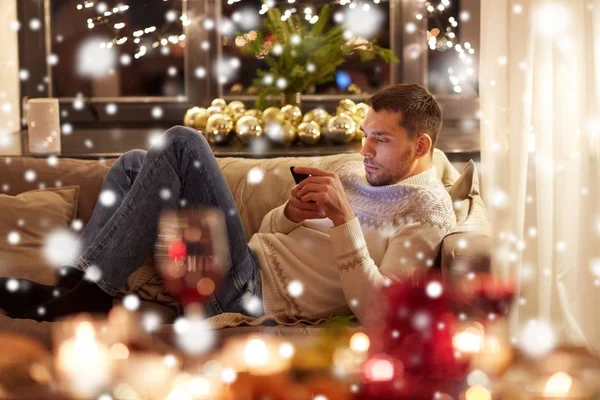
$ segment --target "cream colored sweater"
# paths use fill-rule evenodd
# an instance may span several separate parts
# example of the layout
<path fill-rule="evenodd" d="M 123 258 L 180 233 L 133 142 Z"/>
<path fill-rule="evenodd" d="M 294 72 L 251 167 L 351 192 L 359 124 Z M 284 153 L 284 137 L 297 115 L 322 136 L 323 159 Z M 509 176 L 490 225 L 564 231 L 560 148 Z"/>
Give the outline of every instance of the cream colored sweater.
<path fill-rule="evenodd" d="M 393 185 L 374 187 L 367 182 L 362 162 L 350 162 L 337 171 L 356 215 L 356 219 L 335 228 L 330 219 L 310 220 L 295 224 L 283 215 L 286 204 L 274 209 L 265 216 L 258 232 L 250 239 L 249 246 L 257 255 L 261 270 L 263 302 L 266 316 L 279 316 L 289 320 L 316 320 L 338 313 L 352 311 L 362 324 L 367 324 L 369 317 L 375 314 L 370 306 L 383 286 L 391 280 L 402 280 L 410 276 L 415 270 L 433 265 L 438 255 L 442 240 L 456 225 L 451 199 L 443 185 L 436 178 L 435 167 Z M 301 282 L 304 291 L 295 297 L 291 295 L 287 285 L 294 281 Z"/>

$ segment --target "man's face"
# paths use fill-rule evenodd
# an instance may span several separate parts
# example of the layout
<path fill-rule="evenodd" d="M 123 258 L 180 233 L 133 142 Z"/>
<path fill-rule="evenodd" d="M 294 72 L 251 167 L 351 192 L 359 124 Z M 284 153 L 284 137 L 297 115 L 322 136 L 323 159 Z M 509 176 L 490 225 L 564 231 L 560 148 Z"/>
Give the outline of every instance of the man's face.
<path fill-rule="evenodd" d="M 416 141 L 409 139 L 407 130 L 401 126 L 401 113 L 382 110 L 377 112 L 370 107 L 363 122 L 362 129 L 366 138 L 360 153 L 364 158 L 367 181 L 374 186 L 380 186 L 394 184 L 406 178 L 416 160 L 415 156 L 417 148 Z"/>

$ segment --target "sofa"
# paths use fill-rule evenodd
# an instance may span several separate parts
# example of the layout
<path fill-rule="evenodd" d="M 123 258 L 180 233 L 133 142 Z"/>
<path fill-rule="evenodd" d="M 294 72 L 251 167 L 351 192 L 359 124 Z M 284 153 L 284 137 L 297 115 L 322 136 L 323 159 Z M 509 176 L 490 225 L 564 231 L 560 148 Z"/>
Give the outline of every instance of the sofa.
<path fill-rule="evenodd" d="M 55 221 L 61 228 L 74 227 L 78 229 L 89 219 L 99 194 L 103 178 L 115 159 L 87 160 L 49 157 L 0 157 L 0 205 L 2 212 L 0 219 L 0 231 L 4 241 L 8 236 L 10 244 L 0 245 L 0 276 L 21 277 L 52 285 L 57 279 L 56 271 L 40 262 L 32 254 L 40 251 L 42 233 L 21 231 L 33 224 L 22 220 L 22 214 L 41 221 Z M 479 191 L 479 184 L 475 164 L 470 160 L 461 174 L 454 168 L 444 153 L 436 149 L 432 158 L 438 177 L 448 190 L 453 200 L 457 217 L 457 228 L 444 238 L 437 263 L 446 279 L 453 279 L 470 271 L 486 271 L 490 269 L 490 227 Z M 235 158 L 218 158 L 218 162 L 237 204 L 248 238 L 257 231 L 264 215 L 273 208 L 285 202 L 294 183 L 288 167 L 303 165 L 333 170 L 350 161 L 363 159 L 359 154 L 341 154 L 321 157 L 255 159 Z M 149 256 L 147 262 L 130 277 L 120 294 L 137 293 L 142 300 L 142 310 L 152 310 L 160 315 L 163 325 L 156 334 L 156 339 L 171 343 L 172 322 L 179 312 L 178 304 L 163 291 L 155 289 L 163 283 Z M 0 314 L 0 330 L 32 336 L 47 346 L 51 346 L 51 323 L 40 323 L 30 320 L 16 320 Z M 279 335 L 303 336 L 313 334 L 316 328 L 303 324 L 292 326 L 243 326 L 223 329 L 218 333 L 221 338 L 241 333 L 261 331 Z M 264 179 L 258 184 L 248 183 L 246 176 L 253 167 L 264 171 Z M 49 213 L 56 208 L 52 217 L 35 217 L 37 209 Z M 43 196 L 50 196 L 54 200 L 46 202 Z M 15 232 L 21 232 L 17 243 Z M 122 298 L 118 297 L 114 300 L 119 303 Z"/>

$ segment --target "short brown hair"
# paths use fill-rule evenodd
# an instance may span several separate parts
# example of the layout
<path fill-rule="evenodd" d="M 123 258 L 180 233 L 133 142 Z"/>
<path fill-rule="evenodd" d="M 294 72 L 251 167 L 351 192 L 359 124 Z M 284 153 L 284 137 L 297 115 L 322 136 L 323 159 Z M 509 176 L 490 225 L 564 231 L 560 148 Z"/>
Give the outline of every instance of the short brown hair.
<path fill-rule="evenodd" d="M 409 138 L 413 139 L 420 133 L 427 133 L 430 137 L 432 141 L 431 154 L 433 152 L 442 124 L 442 112 L 440 106 L 431 94 L 423 86 L 416 84 L 404 83 L 389 87 L 371 96 L 366 103 L 376 111 L 385 110 L 391 112 L 400 112 L 402 115 L 402 126 L 407 130 Z"/>

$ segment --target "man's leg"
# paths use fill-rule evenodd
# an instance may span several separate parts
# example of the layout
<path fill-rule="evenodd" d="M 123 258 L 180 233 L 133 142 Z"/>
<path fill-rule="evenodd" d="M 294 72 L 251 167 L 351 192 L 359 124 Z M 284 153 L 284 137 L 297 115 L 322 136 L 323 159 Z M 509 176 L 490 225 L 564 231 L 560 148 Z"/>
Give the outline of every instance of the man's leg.
<path fill-rule="evenodd" d="M 162 210 L 166 208 L 175 209 L 183 199 L 189 206 L 208 205 L 220 208 L 225 215 L 232 265 L 229 278 L 234 282 L 236 289 L 247 290 L 247 279 L 255 281 L 258 275 L 256 261 L 247 245 L 244 229 L 232 196 L 224 180 L 217 163 L 206 140 L 195 131 L 181 127 L 174 127 L 164 134 L 163 146 L 155 146 L 149 150 L 130 190 L 120 205 L 78 260 L 76 267 L 84 271 L 92 267 L 99 277 L 95 283 L 106 293 L 113 297 L 126 282 L 129 275 L 142 264 L 147 253 L 152 250 L 156 238 L 157 222 Z M 78 304 L 83 304 L 87 289 L 78 290 L 79 285 L 63 296 L 44 304 L 45 314 L 41 316 L 30 313 L 24 317 L 49 320 L 64 314 L 65 308 L 71 313 L 90 310 L 78 308 Z M 217 312 L 227 311 L 229 304 L 221 304 L 237 300 L 226 296 L 224 300 L 213 299 L 211 304 Z"/>
<path fill-rule="evenodd" d="M 101 192 L 109 193 L 113 200 L 111 204 L 98 202 L 89 220 L 78 239 L 83 250 L 89 247 L 95 238 L 122 202 L 129 191 L 141 167 L 146 151 L 142 150 L 132 150 L 122 155 L 111 167 L 103 181 Z M 83 271 L 77 269 L 70 266 L 62 266 L 59 273 L 59 280 L 56 286 L 40 284 L 26 279 L 6 278 L 0 278 L 0 309 L 4 309 L 9 315 L 21 312 L 29 307 L 33 307 L 57 297 L 75 287 L 83 277 Z"/>

